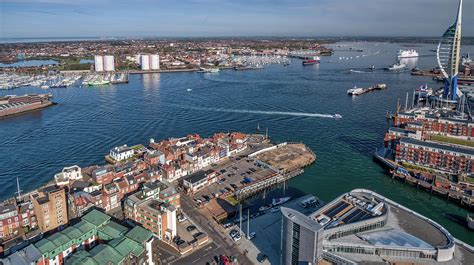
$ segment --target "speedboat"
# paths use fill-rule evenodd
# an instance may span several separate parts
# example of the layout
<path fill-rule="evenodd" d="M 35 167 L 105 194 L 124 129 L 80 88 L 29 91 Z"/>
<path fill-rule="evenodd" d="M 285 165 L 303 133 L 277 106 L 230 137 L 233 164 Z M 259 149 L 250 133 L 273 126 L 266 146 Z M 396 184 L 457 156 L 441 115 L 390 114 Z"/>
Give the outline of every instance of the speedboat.
<path fill-rule="evenodd" d="M 342 118 L 342 115 L 341 115 L 337 113 L 333 115 L 333 118 L 338 119 Z"/>
<path fill-rule="evenodd" d="M 416 50 L 412 49 L 408 50 L 399 50 L 398 54 L 397 52 L 397 56 L 399 59 L 406 58 L 415 58 L 419 56 Z"/>
<path fill-rule="evenodd" d="M 275 206 L 280 205 L 290 200 L 292 198 L 290 197 L 283 197 L 281 198 L 277 198 L 272 200 L 272 205 Z"/>

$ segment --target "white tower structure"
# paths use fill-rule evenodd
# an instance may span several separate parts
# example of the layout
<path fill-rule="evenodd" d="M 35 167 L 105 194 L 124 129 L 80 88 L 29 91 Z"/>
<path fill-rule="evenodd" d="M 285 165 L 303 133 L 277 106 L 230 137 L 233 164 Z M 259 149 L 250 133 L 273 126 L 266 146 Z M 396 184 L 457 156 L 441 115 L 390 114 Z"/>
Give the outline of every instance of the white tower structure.
<path fill-rule="evenodd" d="M 103 56 L 99 55 L 95 55 L 94 58 L 95 71 L 97 72 L 101 72 L 104 71 L 103 62 Z"/>

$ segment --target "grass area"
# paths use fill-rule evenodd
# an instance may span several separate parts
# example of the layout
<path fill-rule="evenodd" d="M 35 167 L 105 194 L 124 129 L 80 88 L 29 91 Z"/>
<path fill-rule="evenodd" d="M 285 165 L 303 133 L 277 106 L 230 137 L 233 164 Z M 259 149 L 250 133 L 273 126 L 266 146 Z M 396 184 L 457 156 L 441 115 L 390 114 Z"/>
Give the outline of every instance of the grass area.
<path fill-rule="evenodd" d="M 402 162 L 402 166 L 408 170 L 411 171 L 418 171 L 422 172 L 435 173 L 436 171 L 430 168 L 425 167 L 411 164 L 404 162 Z"/>
<path fill-rule="evenodd" d="M 139 144 L 138 145 L 132 146 L 131 149 L 135 151 L 139 150 L 145 147 L 143 146 L 145 145 Z"/>
<path fill-rule="evenodd" d="M 433 141 L 441 142 L 446 143 L 461 145 L 465 146 L 474 147 L 474 141 L 461 139 L 450 137 L 439 135 L 431 135 L 430 138 Z"/>
<path fill-rule="evenodd" d="M 239 203 L 237 199 L 233 196 L 230 196 L 226 198 L 227 201 L 234 206 L 238 204 Z"/>

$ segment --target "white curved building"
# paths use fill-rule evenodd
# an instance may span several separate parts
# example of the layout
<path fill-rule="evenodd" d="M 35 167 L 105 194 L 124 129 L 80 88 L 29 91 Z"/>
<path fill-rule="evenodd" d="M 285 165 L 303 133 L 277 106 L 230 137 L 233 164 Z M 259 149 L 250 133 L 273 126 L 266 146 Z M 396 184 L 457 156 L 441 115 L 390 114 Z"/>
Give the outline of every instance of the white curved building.
<path fill-rule="evenodd" d="M 353 264 L 371 262 L 403 262 L 428 264 L 442 262 L 449 264 L 461 264 L 468 260 L 474 259 L 474 254 L 463 258 L 462 262 L 454 259 L 456 246 L 454 237 L 443 227 L 434 221 L 372 191 L 363 189 L 357 189 L 342 195 L 308 216 L 300 213 L 296 214 L 294 210 L 282 207 L 283 220 L 282 225 L 282 264 L 297 264 L 301 262 L 317 263 L 322 258 L 338 264 Z"/>

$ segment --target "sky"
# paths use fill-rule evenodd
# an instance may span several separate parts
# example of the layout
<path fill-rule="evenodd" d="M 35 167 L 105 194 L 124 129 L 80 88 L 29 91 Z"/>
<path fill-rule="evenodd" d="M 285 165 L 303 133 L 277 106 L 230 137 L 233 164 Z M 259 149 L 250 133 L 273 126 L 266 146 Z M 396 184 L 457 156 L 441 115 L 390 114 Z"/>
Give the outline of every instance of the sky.
<path fill-rule="evenodd" d="M 0 0 L 0 38 L 69 37 L 202 37 L 225 36 L 307 36 L 315 37 L 366 36 L 405 36 L 434 37 L 442 35 L 445 29 L 454 22 L 459 0 L 127 0 Z M 474 0 L 464 0 L 463 36 L 474 36 Z"/>

